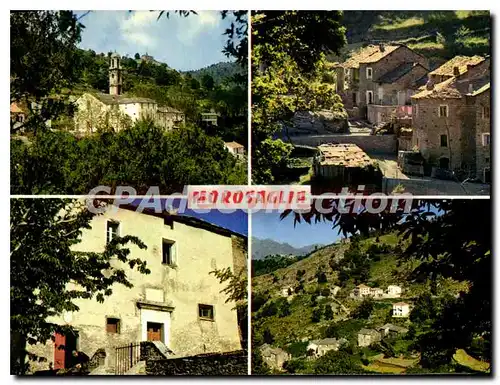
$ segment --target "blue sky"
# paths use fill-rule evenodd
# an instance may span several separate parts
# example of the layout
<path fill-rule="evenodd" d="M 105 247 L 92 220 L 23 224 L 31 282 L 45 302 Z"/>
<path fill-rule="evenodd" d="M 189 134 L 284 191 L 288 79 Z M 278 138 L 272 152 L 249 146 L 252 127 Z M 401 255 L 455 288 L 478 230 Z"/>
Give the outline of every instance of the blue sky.
<path fill-rule="evenodd" d="M 248 236 L 248 218 L 247 213 L 241 210 L 234 210 L 230 212 L 223 212 L 216 210 L 205 210 L 208 212 L 199 212 L 187 209 L 183 212 L 178 212 L 179 215 L 183 215 L 195 217 L 243 235 Z M 178 208 L 186 205 L 181 205 L 181 199 L 172 199 L 169 203 L 174 208 Z M 137 199 L 132 204 L 137 206 L 140 204 L 141 200 Z M 161 207 L 165 208 L 165 200 L 161 198 Z"/>
<path fill-rule="evenodd" d="M 124 56 L 134 57 L 135 53 L 145 54 L 146 52 L 160 62 L 164 62 L 174 69 L 183 71 L 194 70 L 223 61 L 232 61 L 232 58 L 228 58 L 221 52 L 227 37 L 222 35 L 227 27 L 231 24 L 232 18 L 222 19 L 219 11 L 197 11 L 198 14 L 184 17 L 171 13 L 169 18 L 164 16 L 157 21 L 158 11 L 92 11 L 79 20 L 85 27 L 82 33 L 80 48 L 93 50 L 97 53 L 115 51 Z M 77 15 L 82 16 L 87 11 L 74 11 Z"/>
<path fill-rule="evenodd" d="M 332 222 L 321 222 L 310 224 L 304 222 L 298 223 L 294 228 L 293 217 L 291 214 L 282 220 L 279 217 L 279 213 L 265 213 L 265 211 L 260 211 L 252 214 L 252 237 L 255 237 L 264 239 L 268 238 L 281 243 L 287 243 L 295 247 L 301 247 L 313 244 L 330 244 L 339 240 L 342 236 L 338 234 L 338 229 L 332 229 Z"/>

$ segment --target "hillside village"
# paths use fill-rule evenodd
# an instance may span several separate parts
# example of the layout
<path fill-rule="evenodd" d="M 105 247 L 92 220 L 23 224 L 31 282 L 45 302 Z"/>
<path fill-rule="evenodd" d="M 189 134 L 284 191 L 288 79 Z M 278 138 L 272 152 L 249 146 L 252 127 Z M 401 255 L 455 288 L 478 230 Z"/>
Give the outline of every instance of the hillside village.
<path fill-rule="evenodd" d="M 143 11 L 89 11 L 80 15 L 71 11 L 20 11 L 11 13 L 11 53 L 10 135 L 11 139 L 11 192 L 16 193 L 85 194 L 97 185 L 115 186 L 126 183 L 144 194 L 149 186 L 157 186 L 165 193 L 180 192 L 186 184 L 245 184 L 247 177 L 246 166 L 247 131 L 247 95 L 246 67 L 237 63 L 232 55 L 224 55 L 231 61 L 208 62 L 205 68 L 184 72 L 171 67 L 149 53 L 135 54 L 113 51 L 99 52 L 81 47 L 82 31 L 88 18 L 98 18 L 108 12 L 127 21 Z M 168 24 L 167 16 L 159 17 L 160 11 L 144 11 L 151 27 Z M 211 11 L 214 17 L 221 18 L 220 12 Z M 218 57 L 224 46 L 216 48 Z M 137 169 L 138 165 L 150 165 Z"/>
<path fill-rule="evenodd" d="M 253 360 L 254 373 L 289 374 L 341 374 L 380 373 L 385 374 L 420 373 L 418 351 L 412 347 L 412 340 L 427 327 L 423 310 L 429 301 L 436 304 L 446 300 L 447 296 L 455 296 L 467 287 L 466 283 L 443 279 L 438 283 L 439 291 L 434 295 L 428 283 L 417 283 L 408 281 L 407 276 L 411 262 L 403 263 L 397 262 L 404 242 L 394 233 L 390 233 L 334 243 L 299 258 L 299 261 L 265 274 L 255 275 L 252 281 L 252 346 L 257 352 Z M 346 362 L 338 365 L 338 372 L 318 372 L 319 368 L 341 357 Z M 337 352 L 342 355 L 331 359 L 327 352 Z M 458 371 L 467 369 L 461 366 L 464 361 L 458 358 Z"/>
<path fill-rule="evenodd" d="M 490 21 L 488 13 L 460 14 L 460 18 L 451 11 L 440 16 L 430 11 L 418 13 L 418 24 L 414 28 L 399 21 L 407 17 L 405 12 L 392 12 L 346 12 L 344 16 L 348 43 L 341 56 L 331 56 L 323 69 L 323 85 L 333 85 L 343 104 L 330 110 L 298 111 L 282 135 L 283 139 L 294 146 L 288 172 L 296 177 L 293 183 L 311 184 L 313 191 L 319 194 L 345 186 L 365 185 L 368 190 L 385 192 L 408 192 L 420 195 L 488 195 L 491 181 L 490 127 L 491 123 L 490 82 L 490 57 L 483 36 L 488 36 Z M 432 38 L 426 35 L 427 30 L 449 32 L 452 26 L 461 25 L 460 33 L 472 41 L 474 36 L 480 35 L 481 45 L 465 46 L 459 38 L 451 49 L 451 34 L 448 48 L 430 50 L 421 42 L 415 43 L 419 36 L 426 41 Z M 359 31 L 353 20 L 355 16 L 364 19 L 364 13 L 371 24 L 370 31 Z"/>

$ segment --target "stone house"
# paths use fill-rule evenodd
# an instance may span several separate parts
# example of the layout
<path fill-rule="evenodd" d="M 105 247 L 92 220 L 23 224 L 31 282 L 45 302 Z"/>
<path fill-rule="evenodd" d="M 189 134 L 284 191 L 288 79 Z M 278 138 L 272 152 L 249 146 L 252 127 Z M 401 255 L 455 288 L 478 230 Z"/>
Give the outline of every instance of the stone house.
<path fill-rule="evenodd" d="M 371 288 L 370 291 L 370 296 L 374 298 L 382 298 L 384 294 L 384 293 L 383 289 L 379 288 Z"/>
<path fill-rule="evenodd" d="M 381 333 L 381 337 L 393 336 L 401 334 L 404 334 L 408 332 L 408 329 L 403 327 L 388 323 L 376 329 Z"/>
<path fill-rule="evenodd" d="M 218 120 L 219 114 L 213 111 L 209 112 L 207 112 L 201 113 L 201 121 L 207 124 L 214 125 L 212 126 L 217 126 L 218 124 Z"/>
<path fill-rule="evenodd" d="M 289 286 L 286 286 L 281 289 L 281 296 L 286 297 L 288 297 L 294 294 L 294 290 L 293 287 Z"/>
<path fill-rule="evenodd" d="M 113 54 L 110 59 L 109 78 L 109 94 L 97 93 L 85 93 L 76 100 L 75 104 L 77 108 L 74 116 L 75 130 L 76 135 L 86 135 L 100 131 L 108 130 L 117 132 L 129 127 L 138 120 L 145 119 L 151 119 L 158 126 L 168 131 L 182 126 L 185 122 L 185 116 L 182 112 L 167 106 L 159 105 L 154 99 L 139 97 L 130 97 L 122 95 L 122 74 L 121 59 L 118 54 Z"/>
<path fill-rule="evenodd" d="M 347 342 L 347 340 L 342 338 L 341 339 L 331 338 L 324 338 L 326 339 L 314 340 L 310 341 L 307 347 L 307 352 L 313 351 L 313 356 L 317 358 L 322 356 L 328 352 L 332 350 L 337 352 L 341 346 Z"/>
<path fill-rule="evenodd" d="M 381 44 L 375 45 L 369 45 L 352 54 L 350 58 L 336 68 L 337 76 L 336 86 L 350 117 L 368 119 L 371 123 L 378 124 L 390 120 L 392 115 L 400 116 L 411 115 L 411 96 L 425 81 L 429 67 L 427 59 L 404 45 L 388 44 Z"/>
<path fill-rule="evenodd" d="M 399 318 L 408 318 L 410 313 L 410 305 L 407 303 L 403 302 L 393 303 L 392 316 L 392 317 Z"/>
<path fill-rule="evenodd" d="M 402 289 L 400 286 L 394 285 L 389 285 L 387 288 L 386 298 L 398 298 L 400 297 L 402 293 Z"/>
<path fill-rule="evenodd" d="M 362 347 L 366 347 L 376 342 L 381 341 L 381 334 L 376 330 L 372 329 L 368 329 L 362 328 L 358 333 L 358 346 Z"/>
<path fill-rule="evenodd" d="M 26 119 L 26 113 L 25 109 L 21 108 L 19 103 L 10 103 L 10 115 L 11 127 L 14 129 L 21 127 L 24 123 Z"/>
<path fill-rule="evenodd" d="M 291 355 L 282 349 L 277 347 L 273 347 L 267 344 L 263 344 L 259 349 L 263 360 L 271 369 L 278 370 L 282 370 L 283 366 L 285 362 L 291 360 Z"/>
<path fill-rule="evenodd" d="M 90 223 L 90 228 L 83 231 L 80 243 L 73 246 L 74 251 L 91 252 L 102 252 L 107 242 L 117 236 L 136 235 L 148 248 L 144 250 L 129 244 L 132 256 L 146 261 L 151 273 L 145 276 L 116 260 L 112 264 L 125 269 L 127 276 L 133 287 L 129 288 L 117 284 L 112 287 L 113 293 L 101 304 L 95 299 L 79 299 L 75 301 L 80 310 L 49 320 L 59 324 L 69 324 L 77 331 L 77 335 L 56 336 L 56 344 L 66 345 L 66 352 L 61 352 L 53 342 L 32 346 L 32 352 L 48 360 L 43 363 L 37 363 L 34 370 L 46 370 L 52 362 L 54 369 L 63 368 L 67 365 L 67 353 L 76 348 L 91 359 L 98 350 L 104 350 L 106 354 L 104 366 L 112 370 L 115 364 L 115 348 L 143 341 L 152 341 L 177 357 L 182 357 L 208 353 L 236 351 L 242 348 L 236 310 L 234 302 L 226 302 L 228 296 L 221 292 L 228 284 L 222 283 L 211 273 L 214 269 L 230 268 L 237 273 L 246 270 L 246 237 L 196 218 L 173 214 L 157 214 L 146 209 L 142 213 L 131 207 L 122 207 L 111 206 L 104 214 L 95 216 Z"/>
<path fill-rule="evenodd" d="M 412 144 L 418 149 L 429 166 L 433 168 L 433 177 L 438 173 L 453 172 L 458 173 L 466 177 L 476 177 L 484 181 L 489 180 L 490 171 L 490 96 L 490 59 L 483 59 L 479 64 L 475 58 L 472 65 L 468 62 L 461 66 L 455 61 L 456 66 L 454 71 L 456 75 L 436 84 L 431 81 L 418 93 L 412 96 L 413 110 L 413 131 Z"/>

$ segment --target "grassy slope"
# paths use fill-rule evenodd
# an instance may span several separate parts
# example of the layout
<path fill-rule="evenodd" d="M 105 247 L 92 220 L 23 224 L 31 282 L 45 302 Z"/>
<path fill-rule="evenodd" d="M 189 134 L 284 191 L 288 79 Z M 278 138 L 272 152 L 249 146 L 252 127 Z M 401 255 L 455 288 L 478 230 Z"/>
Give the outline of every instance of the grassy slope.
<path fill-rule="evenodd" d="M 292 342 L 319 338 L 323 338 L 326 327 L 331 324 L 332 320 L 322 320 L 317 323 L 311 321 L 313 309 L 311 305 L 311 295 L 317 288 L 332 287 L 337 279 L 337 272 L 332 270 L 328 263 L 331 257 L 341 258 L 349 246 L 348 244 L 332 244 L 314 252 L 308 257 L 285 268 L 279 269 L 272 273 L 256 277 L 252 279 L 253 293 L 269 293 L 271 298 L 268 302 L 279 299 L 282 287 L 297 285 L 296 275 L 298 270 L 305 270 L 304 281 L 305 293 L 294 296 L 290 303 L 291 314 L 284 317 L 273 316 L 269 317 L 258 317 L 253 321 L 255 330 L 269 329 L 275 339 L 275 346 L 285 347 Z M 428 289 L 424 284 L 405 284 L 405 277 L 408 271 L 408 265 L 400 265 L 395 255 L 387 254 L 377 262 L 373 262 L 370 269 L 370 277 L 367 284 L 375 284 L 385 289 L 389 284 L 398 284 L 403 286 L 405 290 L 405 298 L 411 298 L 417 296 Z M 345 337 L 355 343 L 357 331 L 363 327 L 374 327 L 385 323 L 392 308 L 392 303 L 402 299 L 376 300 L 374 310 L 368 320 L 358 320 L 347 328 Z M 318 298 L 316 308 L 331 305 L 335 313 L 333 321 L 340 321 L 350 319 L 347 313 L 340 308 L 340 303 L 352 311 L 360 302 L 347 297 L 354 284 L 350 281 L 335 298 Z M 465 288 L 465 284 L 444 280 L 440 290 L 448 290 L 454 293 Z M 394 232 L 380 237 L 379 243 L 394 246 L 398 244 L 398 237 Z M 328 283 L 318 284 L 315 275 L 318 267 L 322 267 L 328 279 Z M 360 241 L 361 249 L 365 251 L 369 246 L 375 242 L 375 237 Z M 390 320 L 394 323 L 405 322 L 397 320 Z M 277 277 L 277 282 L 273 282 L 273 276 Z"/>
<path fill-rule="evenodd" d="M 426 11 L 406 11 L 401 13 L 380 11 L 382 12 L 367 12 L 363 15 L 352 12 L 345 12 L 345 16 L 349 44 L 345 53 L 358 49 L 365 41 L 378 42 L 378 41 L 403 43 L 430 59 L 432 69 L 456 55 L 485 55 L 490 53 L 490 19 L 487 13 L 471 13 L 471 11 L 440 12 Z M 456 33 L 462 27 L 464 34 L 457 39 Z M 460 44 L 459 48 L 450 46 L 451 42 Z"/>

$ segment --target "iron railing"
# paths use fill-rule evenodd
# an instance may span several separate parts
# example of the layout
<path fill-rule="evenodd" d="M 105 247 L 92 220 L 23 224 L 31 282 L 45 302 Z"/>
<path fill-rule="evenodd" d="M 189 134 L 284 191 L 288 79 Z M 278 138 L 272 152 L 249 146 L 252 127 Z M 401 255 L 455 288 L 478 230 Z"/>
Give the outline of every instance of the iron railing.
<path fill-rule="evenodd" d="M 132 343 L 125 346 L 115 348 L 115 375 L 122 375 L 124 374 L 140 361 L 141 355 L 141 347 L 140 343 Z"/>

